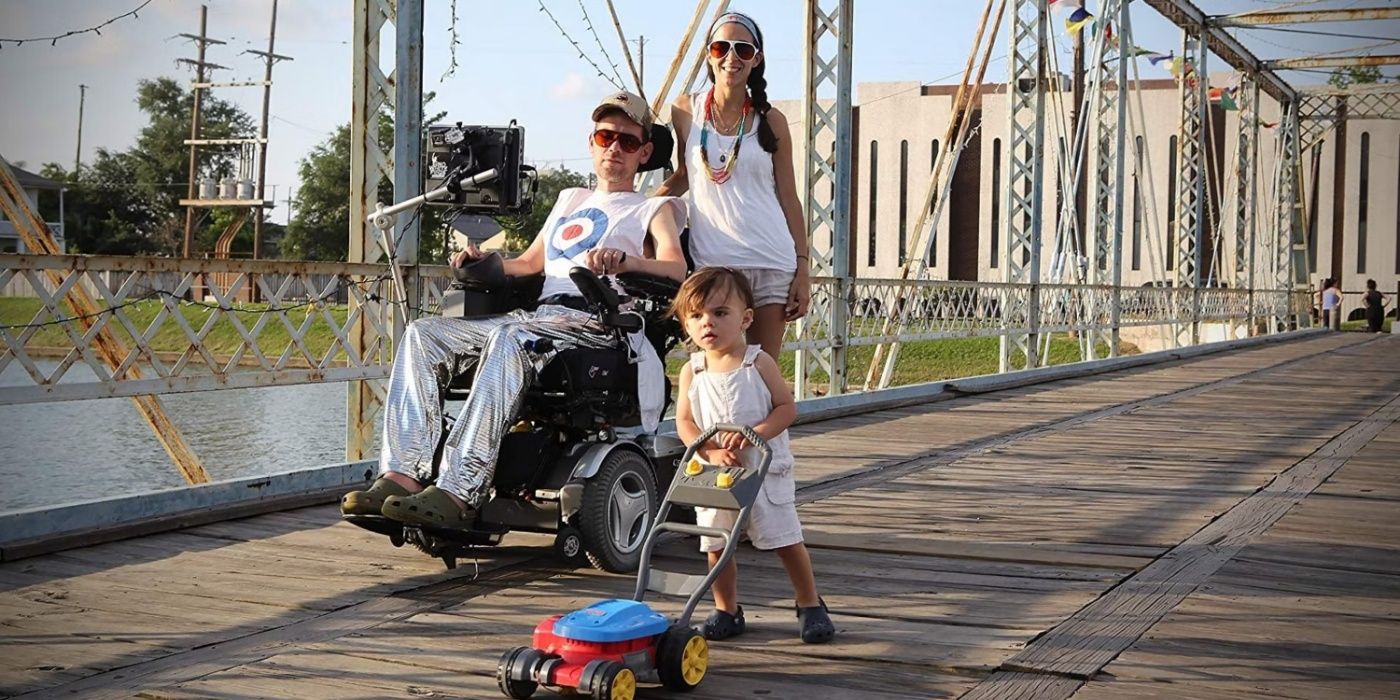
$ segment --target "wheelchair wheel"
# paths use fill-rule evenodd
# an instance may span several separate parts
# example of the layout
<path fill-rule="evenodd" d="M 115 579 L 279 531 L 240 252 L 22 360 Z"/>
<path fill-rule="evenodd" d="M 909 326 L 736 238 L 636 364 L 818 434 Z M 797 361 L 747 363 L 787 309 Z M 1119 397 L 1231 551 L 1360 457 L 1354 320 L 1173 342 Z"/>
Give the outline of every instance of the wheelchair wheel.
<path fill-rule="evenodd" d="M 585 486 L 578 522 L 589 561 L 597 568 L 616 573 L 627 573 L 636 571 L 645 539 L 660 505 L 651 464 L 645 457 L 629 449 L 621 448 L 613 451 Z"/>

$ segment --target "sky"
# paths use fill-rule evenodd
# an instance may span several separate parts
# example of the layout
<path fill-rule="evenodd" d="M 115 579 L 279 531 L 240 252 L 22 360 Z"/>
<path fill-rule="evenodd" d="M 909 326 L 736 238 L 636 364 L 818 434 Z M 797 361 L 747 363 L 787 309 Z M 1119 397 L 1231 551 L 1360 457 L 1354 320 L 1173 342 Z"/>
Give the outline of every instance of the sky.
<path fill-rule="evenodd" d="M 423 89 L 439 94 L 426 112 L 446 111 L 449 123 L 503 125 L 513 118 L 526 129 L 526 158 L 538 164 L 587 171 L 588 113 L 599 97 L 615 89 L 570 44 L 565 32 L 611 75 L 612 71 L 583 18 L 586 11 L 608 55 L 631 84 L 604 0 L 542 0 L 563 28 L 562 34 L 536 0 L 425 0 Z M 195 57 L 195 45 L 177 34 L 198 32 L 200 0 L 154 0 L 137 15 L 59 42 L 0 43 L 0 155 L 36 170 L 49 161 L 72 167 L 75 154 L 80 83 L 87 85 L 81 159 L 89 163 L 98 147 L 116 151 L 130 147 L 145 120 L 133 101 L 138 81 L 163 75 L 189 82 L 194 74 L 175 60 Z M 286 221 L 288 196 L 297 188 L 297 161 L 349 118 L 351 105 L 353 0 L 279 0 L 276 52 L 294 58 L 275 67 L 270 114 L 267 192 L 278 200 L 271 219 Z M 883 81 L 956 82 L 966 61 L 983 4 L 972 0 L 854 0 L 853 82 Z M 214 74 L 217 81 L 262 79 L 262 61 L 243 50 L 266 50 L 272 0 L 203 0 L 208 7 L 208 36 L 229 42 L 209 49 L 207 60 L 231 68 Z M 765 35 L 770 100 L 801 98 L 803 0 L 743 0 L 731 6 L 756 18 Z M 644 83 L 649 95 L 658 89 L 696 5 L 690 0 L 615 0 L 618 16 L 637 57 L 637 37 L 645 37 Z M 52 35 L 96 25 L 139 6 L 143 0 L 0 0 L 0 40 Z M 1285 57 L 1381 43 L 1377 41 L 1255 30 L 1243 34 L 1243 42 L 1263 58 Z M 1209 13 L 1383 5 L 1395 0 L 1341 1 L 1197 0 Z M 1133 5 L 1134 43 L 1158 51 L 1179 50 L 1180 31 L 1140 2 Z M 1400 36 L 1400 21 L 1308 26 L 1312 28 L 1382 38 Z M 262 109 L 260 88 L 226 88 L 216 93 L 257 117 Z M 987 81 L 1005 81 L 1005 47 L 999 42 Z M 453 5 L 457 13 L 457 69 L 449 74 Z M 1283 75 L 1296 85 L 1326 80 L 1325 74 L 1289 72 Z M 1063 52 L 1070 44 L 1058 14 L 1052 27 Z M 381 65 L 392 65 L 392 37 L 385 33 Z M 1142 77 L 1166 77 L 1166 71 L 1141 63 Z M 1393 44 L 1375 49 L 1379 53 L 1397 53 Z M 1096 12 L 1099 0 L 1084 0 Z"/>

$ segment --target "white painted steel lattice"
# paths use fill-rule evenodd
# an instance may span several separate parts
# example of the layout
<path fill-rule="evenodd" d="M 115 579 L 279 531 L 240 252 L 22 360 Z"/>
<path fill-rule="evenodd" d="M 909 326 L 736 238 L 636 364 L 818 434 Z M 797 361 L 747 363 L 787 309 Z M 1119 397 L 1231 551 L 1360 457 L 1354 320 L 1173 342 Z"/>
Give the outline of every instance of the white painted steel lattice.
<path fill-rule="evenodd" d="M 846 304 L 832 301 L 847 298 L 849 231 L 851 204 L 851 111 L 852 0 L 807 0 L 805 13 L 804 136 L 806 156 L 801 185 L 812 276 L 828 275 L 837 280 L 835 289 L 819 296 L 814 288 L 808 316 L 796 325 L 801 338 L 844 337 Z M 828 394 L 844 394 L 847 383 L 847 359 L 844 345 L 838 342 L 801 349 L 796 356 L 795 379 L 797 399 L 812 395 L 809 384 L 815 369 L 828 375 Z M 821 96 L 834 88 L 834 97 Z"/>
<path fill-rule="evenodd" d="M 1206 231 L 1205 204 L 1207 170 L 1205 166 L 1205 112 L 1208 107 L 1206 57 L 1202 42 L 1204 27 L 1183 29 L 1182 70 L 1180 77 L 1180 126 L 1178 144 L 1176 210 L 1176 287 L 1186 289 L 1200 288 Z M 1193 296 L 1192 311 L 1177 332 L 1177 345 L 1195 344 L 1199 337 Z"/>
<path fill-rule="evenodd" d="M 1005 194 L 1007 231 L 1004 256 L 1005 283 L 1032 285 L 1026 298 L 1009 298 L 1001 310 L 1004 328 L 1026 331 L 1002 335 L 999 356 L 1000 371 L 1035 367 L 1037 360 L 1038 334 L 1034 326 L 1038 316 L 1036 293 L 1040 276 L 1043 193 L 1043 136 L 1045 113 L 1045 72 L 1049 8 L 1036 0 L 1015 0 L 1007 7 L 1010 35 L 1008 94 L 1009 103 L 1008 176 Z"/>

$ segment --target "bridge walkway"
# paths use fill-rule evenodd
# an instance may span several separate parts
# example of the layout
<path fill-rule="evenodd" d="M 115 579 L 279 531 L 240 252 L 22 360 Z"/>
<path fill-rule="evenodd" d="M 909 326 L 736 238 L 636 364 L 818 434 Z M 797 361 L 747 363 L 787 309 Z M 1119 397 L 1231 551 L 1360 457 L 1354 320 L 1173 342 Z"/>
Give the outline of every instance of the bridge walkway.
<path fill-rule="evenodd" d="M 712 648 L 711 675 L 690 698 L 1125 697 L 1373 697 L 1400 693 L 1400 476 L 1400 353 L 1394 336 L 1329 335 L 815 423 L 794 428 L 802 514 L 822 590 L 841 631 L 830 646 L 806 646 L 797 639 L 789 585 L 774 556 L 741 549 L 741 586 L 751 632 Z M 564 568 L 548 555 L 548 538 L 522 534 L 447 573 L 438 562 L 339 522 L 332 505 L 209 525 L 0 564 L 0 695 L 24 697 L 255 698 L 499 697 L 492 675 L 502 650 L 525 643 L 538 619 L 605 597 L 630 596 L 632 578 Z M 660 549 L 658 565 L 699 570 L 693 541 L 675 541 Z M 651 688 L 640 697 L 669 697 Z"/>

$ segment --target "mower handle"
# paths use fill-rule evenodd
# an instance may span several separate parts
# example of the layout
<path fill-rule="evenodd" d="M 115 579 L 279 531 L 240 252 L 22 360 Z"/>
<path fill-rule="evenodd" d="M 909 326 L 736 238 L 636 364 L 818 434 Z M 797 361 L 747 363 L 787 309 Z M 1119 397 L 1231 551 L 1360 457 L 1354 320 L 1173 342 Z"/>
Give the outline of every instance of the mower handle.
<path fill-rule="evenodd" d="M 752 502 L 740 508 L 733 527 L 729 530 L 688 524 L 667 522 L 671 503 L 670 488 L 660 507 L 654 525 L 645 540 L 639 564 L 634 600 L 642 601 L 649 583 L 651 554 L 659 534 L 666 531 L 721 538 L 725 544 L 720 556 L 689 596 L 677 623 L 687 627 L 694 611 L 721 571 L 733 556 L 739 540 L 739 535 L 747 524 Z M 721 423 L 710 426 L 689 445 L 677 464 L 688 464 L 700 447 L 720 432 L 735 432 L 740 434 L 759 451 L 760 461 L 756 478 L 761 482 L 766 478 L 772 459 L 772 450 L 765 439 L 749 426 L 731 423 Z"/>

